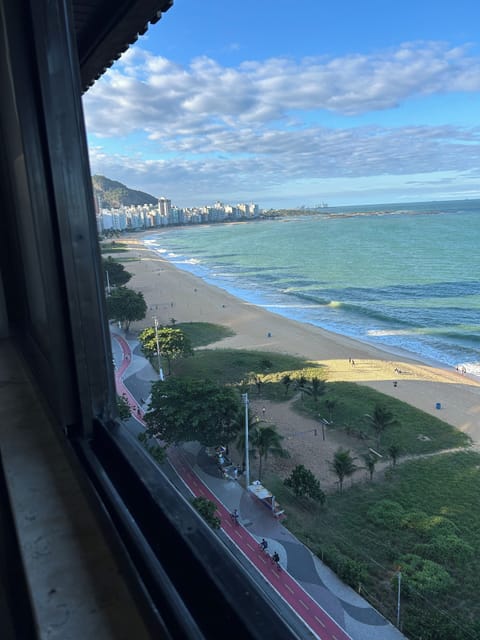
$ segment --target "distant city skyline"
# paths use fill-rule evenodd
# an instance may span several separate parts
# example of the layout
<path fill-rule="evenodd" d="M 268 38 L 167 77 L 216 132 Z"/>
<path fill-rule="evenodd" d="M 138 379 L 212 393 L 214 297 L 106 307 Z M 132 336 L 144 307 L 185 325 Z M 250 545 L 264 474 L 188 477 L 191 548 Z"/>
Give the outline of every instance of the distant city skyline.
<path fill-rule="evenodd" d="M 199 206 L 218 200 L 232 202 L 256 201 L 262 209 L 313 206 L 326 202 L 331 206 L 433 200 L 480 198 L 480 129 L 478 125 L 480 86 L 479 5 L 475 1 L 459 0 L 455 3 L 406 0 L 402 3 L 344 0 L 327 4 L 312 0 L 301 0 L 294 6 L 282 0 L 247 0 L 239 7 L 220 1 L 176 0 L 172 8 L 85 94 L 84 101 L 92 171 L 159 197 L 166 195 L 179 207 Z"/>
<path fill-rule="evenodd" d="M 161 197 L 156 205 L 152 204 L 134 205 L 124 205 L 113 207 L 102 207 L 101 196 L 96 195 L 96 206 L 97 230 L 100 234 L 104 232 L 146 229 L 150 229 L 175 225 L 185 225 L 227 222 L 258 219 L 261 213 L 259 207 L 254 203 L 241 203 L 234 205 L 217 202 L 210 206 L 181 208 L 174 206 L 168 198 Z"/>

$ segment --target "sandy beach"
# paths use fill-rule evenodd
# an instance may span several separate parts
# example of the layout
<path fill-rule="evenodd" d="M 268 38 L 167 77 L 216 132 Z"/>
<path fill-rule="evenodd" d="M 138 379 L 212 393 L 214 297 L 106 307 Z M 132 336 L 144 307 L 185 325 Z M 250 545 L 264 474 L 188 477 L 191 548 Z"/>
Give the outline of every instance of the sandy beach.
<path fill-rule="evenodd" d="M 287 319 L 268 310 L 242 301 L 187 272 L 178 269 L 143 245 L 141 234 L 128 240 L 129 253 L 122 253 L 121 257 L 136 259 L 125 263 L 125 267 L 133 276 L 128 286 L 143 293 L 149 308 L 147 316 L 143 322 L 132 323 L 131 330 L 136 331 L 153 324 L 155 314 L 161 324 L 170 324 L 172 317 L 177 322 L 209 322 L 229 326 L 236 334 L 213 345 L 220 348 L 254 349 L 292 354 L 320 363 L 327 367 L 327 381 L 351 381 L 366 385 L 393 396 L 448 422 L 469 435 L 476 443 L 480 442 L 480 381 L 456 371 L 429 365 L 413 359 L 399 356 L 358 341 L 326 331 L 314 326 Z M 303 419 L 294 414 L 286 420 L 284 407 L 277 413 L 275 405 L 267 407 L 269 419 L 277 424 L 286 437 L 291 439 L 290 446 L 303 448 L 309 444 L 290 437 L 291 432 L 304 429 Z M 323 469 L 321 474 L 325 482 L 329 476 L 327 469 Z M 321 449 L 331 449 L 324 441 Z M 290 423 L 294 417 L 294 428 Z"/>

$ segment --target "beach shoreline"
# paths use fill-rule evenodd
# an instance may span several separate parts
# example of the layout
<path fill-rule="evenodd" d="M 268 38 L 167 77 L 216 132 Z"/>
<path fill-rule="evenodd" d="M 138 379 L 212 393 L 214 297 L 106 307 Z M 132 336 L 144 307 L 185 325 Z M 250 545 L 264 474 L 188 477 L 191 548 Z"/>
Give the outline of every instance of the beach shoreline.
<path fill-rule="evenodd" d="M 327 366 L 327 380 L 356 382 L 393 396 L 446 421 L 469 435 L 476 442 L 480 442 L 480 380 L 437 364 L 417 359 L 397 350 L 393 351 L 352 338 L 331 332 L 314 325 L 287 318 L 269 310 L 246 302 L 215 286 L 188 271 L 178 268 L 143 242 L 150 232 L 142 232 L 119 241 L 130 247 L 128 252 L 113 255 L 118 259 L 126 258 L 125 267 L 133 276 L 128 286 L 143 293 L 148 306 L 147 316 L 143 321 L 132 323 L 132 331 L 138 331 L 152 325 L 154 315 L 161 324 L 170 324 L 173 318 L 176 322 L 209 322 L 230 327 L 235 334 L 208 348 L 230 348 L 287 353 Z"/>

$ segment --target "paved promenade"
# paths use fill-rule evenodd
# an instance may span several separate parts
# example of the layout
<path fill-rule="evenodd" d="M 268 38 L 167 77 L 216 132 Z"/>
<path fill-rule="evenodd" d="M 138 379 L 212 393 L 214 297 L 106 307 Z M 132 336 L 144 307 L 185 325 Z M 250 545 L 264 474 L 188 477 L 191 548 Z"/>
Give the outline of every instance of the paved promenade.
<path fill-rule="evenodd" d="M 335 574 L 318 559 L 275 518 L 270 510 L 242 487 L 237 480 L 221 478 L 215 460 L 207 455 L 204 448 L 193 442 L 181 447 L 174 447 L 169 450 L 169 460 L 186 488 L 192 495 L 201 495 L 215 501 L 225 535 L 234 543 L 236 552 L 262 584 L 268 584 L 303 621 L 311 632 L 310 636 L 326 640 L 400 640 L 406 638 L 353 590 L 340 581 Z M 134 419 L 129 422 L 133 429 L 143 430 L 143 411 L 146 407 L 151 381 L 157 379 L 157 374 L 143 357 L 135 341 L 128 341 L 121 335 L 112 333 L 112 346 L 116 370 L 117 392 L 127 397 Z M 267 553 L 261 550 L 259 543 L 263 537 L 268 541 Z M 279 567 L 272 561 L 271 556 L 276 551 L 280 557 Z M 239 512 L 238 524 L 230 515 L 235 509 Z"/>

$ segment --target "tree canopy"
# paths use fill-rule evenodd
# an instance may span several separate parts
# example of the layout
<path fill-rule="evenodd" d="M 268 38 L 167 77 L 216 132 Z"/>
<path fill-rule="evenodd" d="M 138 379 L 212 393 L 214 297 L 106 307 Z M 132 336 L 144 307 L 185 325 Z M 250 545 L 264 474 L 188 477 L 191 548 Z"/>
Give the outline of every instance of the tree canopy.
<path fill-rule="evenodd" d="M 131 410 L 128 401 L 125 397 L 117 395 L 116 397 L 116 401 L 118 416 L 121 421 L 128 420 L 131 416 Z"/>
<path fill-rule="evenodd" d="M 300 464 L 293 469 L 289 477 L 284 480 L 284 484 L 291 489 L 297 497 L 301 497 L 306 496 L 323 504 L 325 501 L 325 493 L 321 490 L 319 481 L 310 470 L 305 467 L 304 465 Z"/>
<path fill-rule="evenodd" d="M 131 279 L 132 275 L 126 271 L 123 265 L 112 258 L 112 256 L 108 256 L 106 259 L 102 259 L 102 263 L 104 278 L 104 285 L 114 287 L 125 285 Z M 108 272 L 108 278 L 106 277 Z"/>
<path fill-rule="evenodd" d="M 149 409 L 144 417 L 149 435 L 156 435 L 167 444 L 196 441 L 205 446 L 214 446 L 231 442 L 236 436 L 241 426 L 241 405 L 237 393 L 232 388 L 218 385 L 211 381 L 172 377 L 153 384 Z"/>
<path fill-rule="evenodd" d="M 157 332 L 158 334 L 158 344 L 160 355 L 167 360 L 168 368 L 168 373 L 171 374 L 171 362 L 177 358 L 186 357 L 193 355 L 193 351 L 190 339 L 182 330 L 169 327 L 159 327 L 156 331 L 154 327 L 149 327 L 142 331 L 139 336 L 139 340 L 142 346 L 142 350 L 146 357 L 151 359 L 157 354 Z"/>
<path fill-rule="evenodd" d="M 141 320 L 145 317 L 147 310 L 147 305 L 141 292 L 136 292 L 126 287 L 122 286 L 112 291 L 110 296 L 106 298 L 108 318 L 121 323 L 126 332 L 128 331 L 131 322 Z"/>
<path fill-rule="evenodd" d="M 208 499 L 202 496 L 194 497 L 191 502 L 193 506 L 200 514 L 211 527 L 215 529 L 219 529 L 221 525 L 221 521 L 217 514 L 217 508 L 215 503 Z"/>

